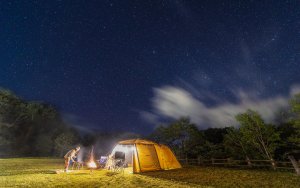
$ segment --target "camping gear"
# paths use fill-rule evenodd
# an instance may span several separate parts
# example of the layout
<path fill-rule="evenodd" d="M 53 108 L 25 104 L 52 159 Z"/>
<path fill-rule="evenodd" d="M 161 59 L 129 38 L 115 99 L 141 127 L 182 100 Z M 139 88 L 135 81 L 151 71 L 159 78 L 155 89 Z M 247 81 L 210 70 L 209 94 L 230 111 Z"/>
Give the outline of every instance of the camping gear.
<path fill-rule="evenodd" d="M 175 156 L 168 146 L 155 143 L 151 141 L 139 139 L 129 140 L 121 141 L 115 146 L 106 164 L 106 169 L 113 169 L 119 160 L 119 166 L 126 167 L 130 171 L 134 173 L 159 170 L 165 170 L 181 168 L 180 164 L 177 160 Z"/>
<path fill-rule="evenodd" d="M 101 155 L 100 160 L 96 161 L 99 163 L 99 167 L 102 168 L 104 168 L 108 159 L 108 157 L 106 156 L 102 156 Z"/>
<path fill-rule="evenodd" d="M 114 172 L 120 172 L 124 173 L 124 169 L 126 168 L 126 164 L 125 164 L 123 159 L 113 159 L 112 164 L 110 170 L 112 170 Z"/>

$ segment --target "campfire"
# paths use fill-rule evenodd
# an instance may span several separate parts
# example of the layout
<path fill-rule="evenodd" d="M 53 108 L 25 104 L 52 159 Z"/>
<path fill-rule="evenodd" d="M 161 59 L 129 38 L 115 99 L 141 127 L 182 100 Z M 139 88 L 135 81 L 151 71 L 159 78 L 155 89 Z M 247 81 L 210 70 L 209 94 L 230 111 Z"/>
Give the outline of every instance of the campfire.
<path fill-rule="evenodd" d="M 90 154 L 90 158 L 88 162 L 87 161 L 87 166 L 90 170 L 92 173 L 93 169 L 97 168 L 97 165 L 94 159 L 94 157 L 93 146 Z"/>
<path fill-rule="evenodd" d="M 97 167 L 96 163 L 92 160 L 90 160 L 87 164 L 88 167 L 92 169 L 94 168 L 98 168 Z"/>

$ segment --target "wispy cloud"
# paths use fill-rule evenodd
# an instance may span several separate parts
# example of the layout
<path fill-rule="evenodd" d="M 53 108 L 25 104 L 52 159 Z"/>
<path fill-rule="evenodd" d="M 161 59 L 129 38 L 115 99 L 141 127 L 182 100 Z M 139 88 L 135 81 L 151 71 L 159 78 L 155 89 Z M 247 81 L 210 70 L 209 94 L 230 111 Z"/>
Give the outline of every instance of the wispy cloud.
<path fill-rule="evenodd" d="M 160 88 L 154 88 L 154 96 L 151 101 L 152 105 L 152 110 L 149 112 L 145 112 L 141 113 L 142 117 L 149 122 L 154 123 L 159 122 L 159 118 L 167 118 L 176 119 L 185 116 L 189 116 L 192 122 L 196 123 L 200 128 L 215 127 L 223 127 L 233 125 L 238 125 L 234 117 L 239 113 L 243 113 L 248 109 L 252 109 L 258 111 L 262 116 L 266 122 L 272 122 L 275 120 L 276 112 L 281 109 L 288 107 L 288 101 L 290 97 L 296 93 L 300 92 L 300 85 L 295 85 L 290 88 L 289 95 L 285 96 L 280 95 L 267 98 L 260 98 L 254 95 L 255 92 L 247 92 L 240 90 L 231 91 L 236 94 L 237 102 L 224 102 L 211 107 L 205 104 L 204 100 L 196 98 L 192 93 L 185 89 L 178 87 L 168 86 L 164 86 Z M 221 99 L 217 99 L 218 101 L 222 101 Z"/>

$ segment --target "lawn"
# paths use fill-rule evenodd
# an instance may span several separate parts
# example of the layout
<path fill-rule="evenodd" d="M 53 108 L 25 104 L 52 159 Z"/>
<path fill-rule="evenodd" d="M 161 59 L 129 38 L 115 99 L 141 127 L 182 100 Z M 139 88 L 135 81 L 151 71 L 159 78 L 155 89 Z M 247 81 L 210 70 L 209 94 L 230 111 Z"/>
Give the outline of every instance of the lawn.
<path fill-rule="evenodd" d="M 63 161 L 60 159 L 38 158 L 16 158 L 12 159 L 0 159 L 0 187 L 127 187 L 125 188 L 134 187 L 300 187 L 300 177 L 290 172 L 284 172 L 260 170 L 245 170 L 205 167 L 190 167 L 177 170 L 150 172 L 141 174 L 115 173 L 105 170 L 94 170 L 91 174 L 89 170 L 82 170 L 76 171 L 66 174 L 67 173 L 56 174 L 55 171 L 63 168 Z"/>

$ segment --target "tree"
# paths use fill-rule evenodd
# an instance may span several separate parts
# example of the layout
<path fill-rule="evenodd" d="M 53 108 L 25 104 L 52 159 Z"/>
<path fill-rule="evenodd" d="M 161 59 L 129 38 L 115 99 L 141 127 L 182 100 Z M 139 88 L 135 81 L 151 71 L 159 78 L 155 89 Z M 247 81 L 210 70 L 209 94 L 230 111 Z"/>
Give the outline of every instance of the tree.
<path fill-rule="evenodd" d="M 296 137 L 295 136 L 296 132 L 297 132 L 295 127 L 293 123 L 291 122 L 280 123 L 276 128 L 277 132 L 281 133 L 280 134 L 280 144 L 278 148 L 276 149 L 275 153 L 275 157 L 278 159 L 286 159 L 287 156 L 285 156 L 291 152 L 295 151 L 296 148 L 297 150 L 297 146 L 292 138 L 298 138 Z"/>
<path fill-rule="evenodd" d="M 54 140 L 55 144 L 55 148 L 60 157 L 62 157 L 64 153 L 65 152 L 71 148 L 73 146 L 74 146 L 76 139 L 72 133 L 63 133 L 61 134 Z"/>
<path fill-rule="evenodd" d="M 222 144 L 222 143 L 224 139 L 224 137 L 227 133 L 227 131 L 228 127 L 224 127 L 226 128 L 209 128 L 205 130 L 200 131 L 203 132 L 205 139 L 206 140 L 210 142 L 210 143 L 217 144 Z"/>
<path fill-rule="evenodd" d="M 232 154 L 236 156 L 239 158 L 241 157 L 241 153 L 246 157 L 244 158 L 249 158 L 246 149 L 246 145 L 242 140 L 242 136 L 239 130 L 240 129 L 235 129 L 234 127 L 230 127 L 232 128 L 228 129 L 227 133 L 224 138 L 224 143 L 226 150 L 227 150 Z"/>
<path fill-rule="evenodd" d="M 10 154 L 11 152 L 11 145 L 13 141 L 13 135 L 11 130 L 11 126 L 9 124 L 1 123 L 0 121 L 0 157 L 2 156 L 6 156 Z"/>
<path fill-rule="evenodd" d="M 0 122 L 7 124 L 11 125 L 9 126 L 14 126 L 21 118 L 22 120 L 24 108 L 23 101 L 13 93 L 11 91 L 3 89 L 0 89 Z"/>
<path fill-rule="evenodd" d="M 71 134 L 75 137 L 76 131 L 65 124 L 56 109 L 47 104 L 39 102 L 32 102 L 24 101 L 9 90 L 0 89 L 0 154 L 8 156 L 14 155 L 23 156 L 48 156 L 53 154 L 53 149 L 55 145 L 54 140 L 61 134 L 66 133 L 67 135 Z"/>
<path fill-rule="evenodd" d="M 254 152 L 251 147 L 251 146 L 248 145 L 247 141 L 243 136 L 239 128 L 237 128 L 231 127 L 227 129 L 227 133 L 224 138 L 224 145 L 226 150 L 233 156 L 237 158 L 243 158 L 247 160 L 248 160 L 252 157 L 255 156 Z"/>
<path fill-rule="evenodd" d="M 3 89 L 0 89 L 0 142 L 1 144 L 0 149 L 1 149 L 0 153 L 3 153 L 3 155 L 9 155 L 14 152 L 15 140 L 15 134 L 18 130 L 18 126 L 17 126 L 22 119 L 22 115 L 24 108 L 23 101 L 13 93 L 11 91 Z"/>
<path fill-rule="evenodd" d="M 197 156 L 199 153 L 197 149 L 199 145 L 203 144 L 204 142 L 203 136 L 195 125 L 191 123 L 189 118 L 181 118 L 178 120 L 173 122 L 167 126 L 160 126 L 154 131 L 150 137 L 157 142 L 166 144 L 170 146 L 176 154 L 182 157 L 193 156 Z"/>
<path fill-rule="evenodd" d="M 200 147 L 199 148 L 201 157 L 206 158 L 224 158 L 228 156 L 228 151 L 226 154 L 226 152 L 223 141 L 224 140 L 224 136 L 226 135 L 228 127 L 224 127 L 226 128 L 209 128 L 205 130 L 201 130 L 200 132 L 203 133 L 205 141 L 203 145 Z"/>
<path fill-rule="evenodd" d="M 240 124 L 240 131 L 242 135 L 243 140 L 251 147 L 252 147 L 258 151 L 261 156 L 261 157 L 266 158 L 270 160 L 273 160 L 274 152 L 277 147 L 278 147 L 278 143 L 280 139 L 279 134 L 276 130 L 274 126 L 272 125 L 265 124 L 263 120 L 260 115 L 256 112 L 251 110 L 249 110 L 245 113 L 239 114 L 235 117 Z"/>
<path fill-rule="evenodd" d="M 296 94 L 290 101 L 291 110 L 293 114 L 292 118 L 292 122 L 294 126 L 295 130 L 296 128 L 295 134 L 294 134 L 289 137 L 289 141 L 296 144 L 296 146 L 300 147 L 300 93 L 298 94 Z"/>
<path fill-rule="evenodd" d="M 52 154 L 53 144 L 54 146 L 53 141 L 51 137 L 53 135 L 49 134 L 39 134 L 36 139 L 35 147 L 36 155 L 41 156 L 51 156 Z"/>

